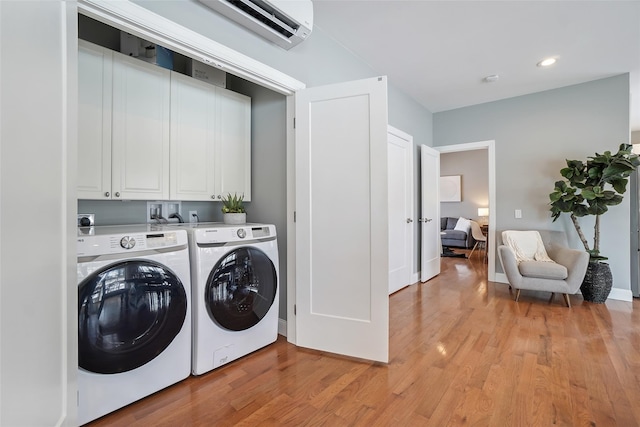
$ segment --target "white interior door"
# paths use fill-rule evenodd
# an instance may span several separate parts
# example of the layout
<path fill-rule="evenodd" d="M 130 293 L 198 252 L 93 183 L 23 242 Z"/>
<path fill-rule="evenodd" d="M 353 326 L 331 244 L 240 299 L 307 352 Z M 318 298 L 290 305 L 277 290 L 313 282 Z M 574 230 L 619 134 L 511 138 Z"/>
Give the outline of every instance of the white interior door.
<path fill-rule="evenodd" d="M 440 153 L 437 151 L 425 145 L 421 145 L 420 155 L 421 159 L 421 217 L 419 221 L 421 225 L 421 281 L 424 282 L 440 273 L 440 257 L 441 253 L 440 226 L 439 180 L 440 170 Z"/>
<path fill-rule="evenodd" d="M 387 77 L 369 79 L 307 89 L 296 92 L 296 244 L 296 344 L 301 346 L 360 358 L 388 362 L 388 244 L 387 151 Z"/>
<path fill-rule="evenodd" d="M 413 188 L 413 137 L 401 131 L 389 126 L 388 135 L 388 185 L 389 207 L 389 294 L 395 292 L 411 283 L 413 252 L 414 223 L 413 218 L 414 207 Z"/>

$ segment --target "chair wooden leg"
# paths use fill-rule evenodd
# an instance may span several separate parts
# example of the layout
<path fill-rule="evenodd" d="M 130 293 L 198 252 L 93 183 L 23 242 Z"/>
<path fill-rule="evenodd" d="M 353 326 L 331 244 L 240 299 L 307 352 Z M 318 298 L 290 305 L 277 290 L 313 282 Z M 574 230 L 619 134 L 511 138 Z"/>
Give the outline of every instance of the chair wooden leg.
<path fill-rule="evenodd" d="M 474 251 L 478 245 L 478 244 L 477 240 L 469 255 L 469 259 L 471 259 L 471 257 Z"/>
<path fill-rule="evenodd" d="M 555 295 L 556 294 L 552 292 L 549 300 L 549 304 L 551 304 Z"/>
<path fill-rule="evenodd" d="M 568 307 L 570 308 L 571 307 L 570 298 L 569 300 L 569 295 L 565 293 L 564 295 L 563 293 L 564 300 L 567 306 Z"/>
<path fill-rule="evenodd" d="M 516 290 L 515 301 L 518 302 L 520 295 L 521 290 L 519 289 Z"/>

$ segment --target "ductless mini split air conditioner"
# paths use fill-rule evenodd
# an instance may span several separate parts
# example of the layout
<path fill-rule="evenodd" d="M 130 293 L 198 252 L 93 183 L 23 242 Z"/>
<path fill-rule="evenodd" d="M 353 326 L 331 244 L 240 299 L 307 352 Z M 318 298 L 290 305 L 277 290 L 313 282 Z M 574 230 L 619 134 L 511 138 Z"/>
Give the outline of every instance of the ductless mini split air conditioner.
<path fill-rule="evenodd" d="M 289 49 L 305 40 L 311 33 L 313 25 L 313 6 L 311 0 L 197 0 L 210 8 L 256 33 L 285 49 Z"/>

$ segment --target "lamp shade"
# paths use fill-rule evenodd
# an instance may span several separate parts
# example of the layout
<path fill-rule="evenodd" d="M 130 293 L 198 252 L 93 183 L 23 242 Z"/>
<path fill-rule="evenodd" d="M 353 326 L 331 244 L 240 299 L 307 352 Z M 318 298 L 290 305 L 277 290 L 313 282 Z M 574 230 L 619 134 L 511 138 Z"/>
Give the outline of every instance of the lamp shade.
<path fill-rule="evenodd" d="M 478 216 L 481 217 L 487 217 L 489 214 L 489 209 L 487 208 L 478 208 Z"/>

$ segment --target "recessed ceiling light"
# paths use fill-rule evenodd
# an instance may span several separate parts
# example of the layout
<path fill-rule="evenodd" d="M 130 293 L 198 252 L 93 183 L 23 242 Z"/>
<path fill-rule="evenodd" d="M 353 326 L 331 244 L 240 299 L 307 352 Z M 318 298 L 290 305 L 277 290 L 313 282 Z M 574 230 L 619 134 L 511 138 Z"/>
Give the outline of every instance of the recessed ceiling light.
<path fill-rule="evenodd" d="M 557 62 L 556 61 L 556 60 L 557 59 L 549 57 L 551 58 L 546 58 L 541 61 L 538 63 L 537 64 L 538 67 L 547 67 L 552 65 Z"/>

